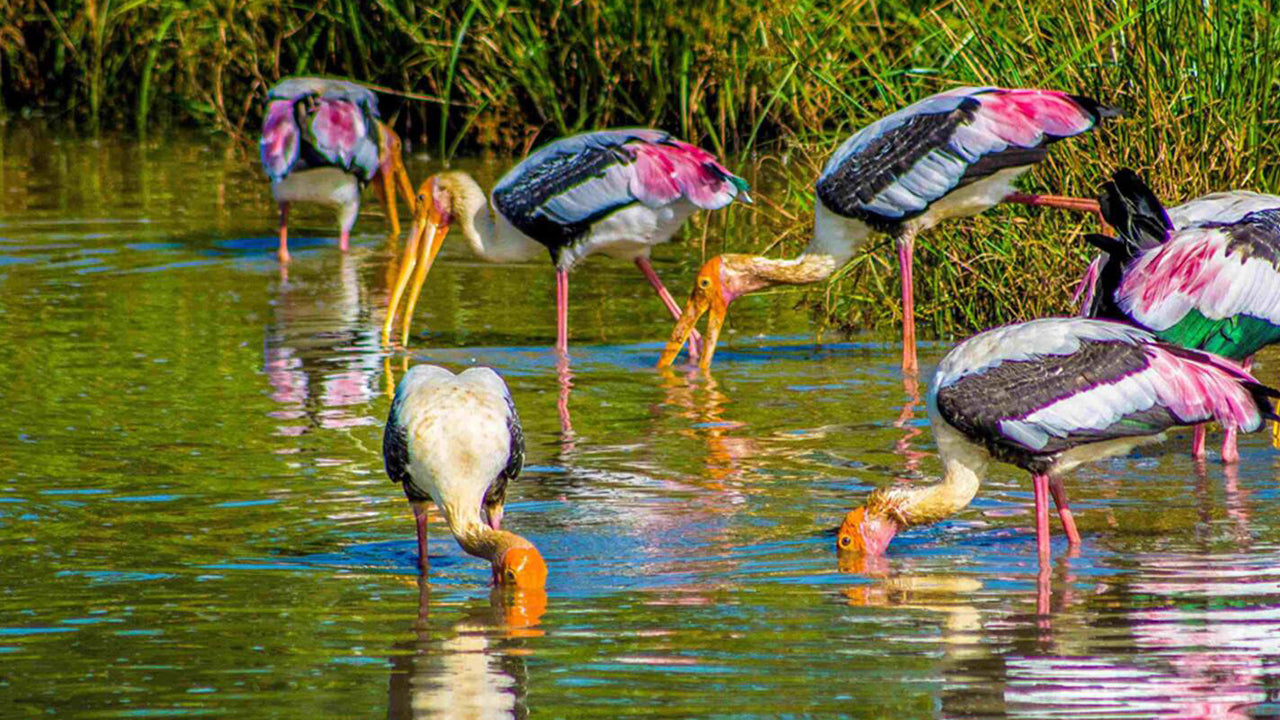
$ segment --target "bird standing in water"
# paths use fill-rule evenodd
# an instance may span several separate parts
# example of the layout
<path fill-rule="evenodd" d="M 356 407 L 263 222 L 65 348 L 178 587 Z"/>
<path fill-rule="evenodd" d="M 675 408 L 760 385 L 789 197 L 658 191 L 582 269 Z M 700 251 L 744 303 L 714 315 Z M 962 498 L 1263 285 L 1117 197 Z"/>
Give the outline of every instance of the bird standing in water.
<path fill-rule="evenodd" d="M 903 319 L 903 372 L 917 373 L 912 269 L 914 237 L 945 219 L 975 215 L 1003 201 L 1097 213 L 1097 201 L 1016 192 L 1013 180 L 1046 157 L 1050 143 L 1090 131 L 1100 120 L 1118 113 L 1091 99 L 1055 91 L 965 87 L 933 95 L 877 121 L 851 136 L 831 156 L 816 184 L 814 236 L 801 256 L 788 260 L 730 253 L 710 259 L 700 270 L 691 296 L 658 364 L 670 366 L 700 316 L 710 311 L 701 365 L 709 368 L 728 306 L 739 296 L 779 284 L 810 284 L 826 280 L 848 262 L 875 230 L 895 237 L 902 277 Z"/>
<path fill-rule="evenodd" d="M 1105 253 L 1090 269 L 1082 315 L 1126 321 L 1151 331 L 1160 341 L 1209 352 L 1242 363 L 1247 372 L 1257 351 L 1280 340 L 1280 197 L 1240 191 L 1212 194 L 1167 211 L 1136 172 L 1123 168 L 1105 185 L 1101 201 L 1102 213 L 1119 236 L 1089 235 L 1087 239 Z M 1239 457 L 1234 429 L 1227 429 L 1222 446 L 1223 462 L 1236 462 Z M 1204 457 L 1205 427 L 1196 426 L 1192 456 Z"/>
<path fill-rule="evenodd" d="M 471 368 L 457 375 L 437 366 L 419 364 L 408 371 L 397 387 L 384 433 L 383 450 L 386 471 L 391 480 L 402 483 L 416 519 L 420 570 L 425 574 L 428 568 L 427 537 L 428 501 L 434 502 L 444 516 L 454 537 L 466 553 L 491 561 L 495 583 L 527 588 L 543 588 L 547 573 L 545 562 L 534 545 L 519 535 L 500 529 L 508 483 L 519 476 L 524 463 L 524 441 L 520 421 L 506 384 L 497 373 L 488 368 Z"/>
<path fill-rule="evenodd" d="M 1162 440 L 1165 429 L 1215 420 L 1228 427 L 1250 431 L 1258 429 L 1264 418 L 1275 418 L 1270 399 L 1280 394 L 1256 382 L 1247 372 L 1213 355 L 1158 342 L 1150 333 L 1123 323 L 1079 318 L 1048 318 L 998 328 L 975 335 L 954 348 L 939 364 L 929 392 L 930 420 L 945 473 L 940 483 L 921 487 L 894 486 L 873 491 L 863 506 L 849 512 L 839 530 L 837 550 L 881 554 L 900 530 L 944 519 L 969 505 L 992 459 L 1017 465 L 1033 474 L 1037 547 L 1042 559 L 1049 554 L 1048 495 L 1052 493 L 1071 546 L 1081 542 L 1060 477 L 1081 464 L 1128 452 L 1133 446 Z"/>
<path fill-rule="evenodd" d="M 386 209 L 394 236 L 399 234 L 396 188 L 397 182 L 413 211 L 413 192 L 401 159 L 399 137 L 379 119 L 376 96 L 366 88 L 351 82 L 322 78 L 300 77 L 283 80 L 269 91 L 267 111 L 259 146 L 261 160 L 280 210 L 280 262 L 289 262 L 287 216 L 292 202 L 313 202 L 338 208 L 341 250 L 345 252 L 359 211 L 361 190 L 372 180 Z"/>
<path fill-rule="evenodd" d="M 497 263 L 528 261 L 548 251 L 556 270 L 557 350 L 567 351 L 568 273 L 580 260 L 597 253 L 634 261 L 674 317 L 679 317 L 680 308 L 655 273 L 648 259 L 653 246 L 666 242 L 697 209 L 718 209 L 740 196 L 747 201 L 748 183 L 725 169 L 713 155 L 658 130 L 636 129 L 591 132 L 557 140 L 537 150 L 501 178 L 488 199 L 474 178 L 462 172 L 444 172 L 426 179 L 417 197 L 418 208 L 383 326 L 383 343 L 387 343 L 403 292 L 416 269 L 402 318 L 401 344 L 407 344 L 412 316 L 421 287 L 451 224 L 457 223 L 476 256 Z"/>

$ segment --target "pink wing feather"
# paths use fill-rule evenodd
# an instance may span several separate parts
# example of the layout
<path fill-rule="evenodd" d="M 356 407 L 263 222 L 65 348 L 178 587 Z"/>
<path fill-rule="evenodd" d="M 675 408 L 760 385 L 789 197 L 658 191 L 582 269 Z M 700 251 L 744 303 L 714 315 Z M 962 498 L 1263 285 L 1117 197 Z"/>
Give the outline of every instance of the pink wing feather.
<path fill-rule="evenodd" d="M 293 100 L 282 100 L 269 103 L 260 144 L 260 153 L 262 164 L 272 182 L 278 181 L 286 176 L 299 155 L 299 130 L 293 115 Z"/>
<path fill-rule="evenodd" d="M 630 187 L 631 192 L 640 202 L 649 207 L 660 207 L 683 197 L 702 209 L 715 209 L 729 205 L 744 187 L 733 181 L 738 179 L 719 163 L 714 155 L 693 145 L 672 139 L 657 143 L 634 141 L 625 147 L 633 153 L 636 160 Z M 743 200 L 750 200 L 743 192 Z"/>
<path fill-rule="evenodd" d="M 1167 407 L 1180 419 L 1189 423 L 1215 420 L 1227 428 L 1248 431 L 1256 430 L 1263 421 L 1255 401 L 1242 381 L 1257 384 L 1257 380 L 1230 362 L 1207 353 L 1197 353 L 1195 359 L 1177 354 L 1167 346 L 1153 344 L 1146 347 L 1151 364 L 1147 372 L 1161 405 Z"/>

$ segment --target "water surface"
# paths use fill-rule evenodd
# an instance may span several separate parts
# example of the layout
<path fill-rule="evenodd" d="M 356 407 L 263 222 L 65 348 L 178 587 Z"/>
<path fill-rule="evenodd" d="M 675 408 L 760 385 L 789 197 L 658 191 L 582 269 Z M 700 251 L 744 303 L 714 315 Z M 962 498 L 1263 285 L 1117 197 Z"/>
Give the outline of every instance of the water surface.
<path fill-rule="evenodd" d="M 630 264 L 593 259 L 573 275 L 571 432 L 560 426 L 550 267 L 482 265 L 453 237 L 423 292 L 410 351 L 384 352 L 377 339 L 396 256 L 375 203 L 368 200 L 348 255 L 338 253 L 328 211 L 297 209 L 288 274 L 275 263 L 275 209 L 253 156 L 199 136 L 65 138 L 35 126 L 0 126 L 0 429 L 0 717 L 634 717 L 1266 717 L 1280 715 L 1280 521 L 1276 517 L 1278 456 L 1262 434 L 1244 438 L 1240 469 L 1191 462 L 1185 438 L 1081 471 L 1069 481 L 1085 546 L 1072 558 L 1059 536 L 1043 580 L 1035 559 L 1029 479 L 1001 465 L 970 508 L 952 521 L 903 534 L 884 562 L 841 568 L 833 551 L 835 524 L 871 488 L 940 472 L 922 411 L 896 427 L 905 402 L 896 346 L 874 337 L 817 343 L 793 293 L 739 301 L 713 375 L 652 369 L 670 322 Z M 463 555 L 438 521 L 431 525 L 431 576 L 417 581 L 412 517 L 400 491 L 383 474 L 380 441 L 393 381 L 416 362 L 493 366 L 508 378 L 526 428 L 529 466 L 511 490 L 507 524 L 539 544 L 552 572 L 545 598 L 490 591 L 485 564 Z M 769 233 L 766 216 L 738 212 L 689 226 L 686 241 L 659 249 L 654 264 L 681 298 L 702 254 L 726 233 Z M 506 162 L 463 162 L 487 184 Z M 935 342 L 922 351 L 925 378 L 947 347 Z M 415 180 L 440 166 L 418 158 L 409 164 Z M 1050 588 L 1049 606 L 1037 613 L 1037 587 Z"/>

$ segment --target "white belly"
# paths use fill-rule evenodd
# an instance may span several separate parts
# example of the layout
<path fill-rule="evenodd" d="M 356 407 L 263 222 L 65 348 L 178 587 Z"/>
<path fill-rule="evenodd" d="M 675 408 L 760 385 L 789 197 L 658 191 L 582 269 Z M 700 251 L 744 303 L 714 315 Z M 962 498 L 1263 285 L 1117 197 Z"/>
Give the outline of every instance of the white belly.
<path fill-rule="evenodd" d="M 666 242 L 671 238 L 687 218 L 697 210 L 696 206 L 683 199 L 662 207 L 652 208 L 636 203 L 616 212 L 595 224 L 589 232 L 561 253 L 558 266 L 567 269 L 589 255 L 600 254 L 627 260 L 648 256 L 653 246 Z"/>
<path fill-rule="evenodd" d="M 291 173 L 279 182 L 272 184 L 272 193 L 277 202 L 309 202 L 334 206 L 359 205 L 360 188 L 355 176 L 336 168 L 324 167 Z"/>
<path fill-rule="evenodd" d="M 1029 166 L 1002 170 L 984 179 L 972 183 L 949 193 L 940 199 L 933 202 L 925 212 L 907 222 L 906 231 L 916 233 L 922 232 L 947 219 L 974 216 L 996 205 L 1011 193 L 1015 192 L 1014 183 L 1017 177 L 1028 170 Z"/>

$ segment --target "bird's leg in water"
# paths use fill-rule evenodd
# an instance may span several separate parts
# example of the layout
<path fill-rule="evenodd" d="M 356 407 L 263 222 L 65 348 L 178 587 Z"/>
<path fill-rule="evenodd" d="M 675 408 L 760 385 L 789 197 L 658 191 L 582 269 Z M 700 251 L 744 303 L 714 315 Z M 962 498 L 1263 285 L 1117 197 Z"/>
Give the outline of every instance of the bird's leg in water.
<path fill-rule="evenodd" d="M 420 571 L 425 575 L 429 568 L 427 528 L 428 516 L 428 501 L 410 500 L 416 523 Z"/>
<path fill-rule="evenodd" d="M 914 419 L 914 411 L 921 401 L 918 378 L 914 375 L 905 375 L 903 379 L 904 392 L 909 396 L 894 424 L 897 428 L 905 430 L 902 436 L 897 442 L 895 448 L 897 452 L 905 457 L 905 471 L 912 472 L 918 470 L 921 462 L 927 454 L 912 448 L 912 441 L 923 432 L 921 428 L 911 424 Z"/>
<path fill-rule="evenodd" d="M 556 366 L 559 389 L 557 402 L 563 442 L 571 445 L 573 432 L 568 404 L 570 391 L 573 385 L 572 380 L 572 374 L 566 353 L 559 353 Z"/>
<path fill-rule="evenodd" d="M 1221 456 L 1222 462 L 1230 464 L 1238 462 L 1239 458 L 1238 443 L 1238 431 L 1233 428 L 1225 428 L 1221 449 Z M 1253 362 L 1253 355 L 1243 360 L 1242 369 L 1245 373 L 1250 373 Z"/>
<path fill-rule="evenodd" d="M 1049 479 L 1047 475 L 1036 473 L 1033 477 L 1033 488 L 1035 508 L 1035 518 L 1038 554 L 1042 563 L 1047 563 L 1050 553 L 1050 533 L 1048 515 Z"/>
<path fill-rule="evenodd" d="M 555 348 L 561 355 L 567 356 L 567 337 L 568 277 L 567 270 L 557 268 L 556 273 L 557 336 L 557 340 Z"/>
<path fill-rule="evenodd" d="M 278 259 L 282 264 L 291 261 L 287 247 L 288 234 L 287 223 L 289 208 L 289 202 L 279 202 L 280 218 Z"/>
<path fill-rule="evenodd" d="M 914 235 L 908 231 L 897 238 L 902 288 L 903 334 L 902 338 L 903 346 L 902 369 L 905 375 L 916 375 L 918 371 L 914 316 L 914 301 L 912 272 L 913 258 Z"/>
<path fill-rule="evenodd" d="M 1198 460 L 1204 460 L 1207 429 L 1207 423 L 1202 423 L 1195 426 L 1193 432 L 1193 441 L 1191 453 L 1192 458 Z"/>
<path fill-rule="evenodd" d="M 635 258 L 635 263 L 654 289 L 675 320 L 679 321 L 683 313 L 681 309 L 656 273 L 647 257 L 640 256 Z M 696 361 L 701 354 L 702 346 L 700 333 L 695 328 L 689 335 L 689 361 Z"/>
<path fill-rule="evenodd" d="M 1077 546 L 1081 544 L 1081 539 L 1075 524 L 1073 514 L 1070 508 L 1063 481 L 1058 477 L 1051 477 L 1049 481 L 1049 487 L 1059 514 L 1065 533 L 1071 546 Z"/>

